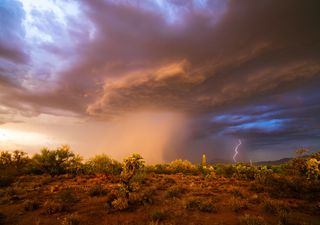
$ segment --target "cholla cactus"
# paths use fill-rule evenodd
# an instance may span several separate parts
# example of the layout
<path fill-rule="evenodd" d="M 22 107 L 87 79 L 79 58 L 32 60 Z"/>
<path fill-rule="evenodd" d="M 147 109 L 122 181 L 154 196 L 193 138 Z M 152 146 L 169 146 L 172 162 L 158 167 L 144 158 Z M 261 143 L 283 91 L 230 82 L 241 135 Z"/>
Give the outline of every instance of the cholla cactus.
<path fill-rule="evenodd" d="M 125 159 L 124 158 L 123 165 L 123 169 L 121 175 L 123 177 L 125 177 L 130 180 L 133 177 L 144 167 L 144 162 L 142 156 L 141 156 L 138 154 L 133 154 L 132 156 Z"/>
<path fill-rule="evenodd" d="M 135 190 L 136 189 L 133 180 L 135 179 L 132 179 L 141 172 L 144 166 L 144 162 L 142 157 L 138 154 L 133 154 L 132 156 L 125 159 L 124 158 L 123 164 L 123 168 L 121 174 L 121 178 L 122 188 L 125 193 L 127 200 L 129 197 L 129 193 Z"/>
<path fill-rule="evenodd" d="M 308 159 L 306 163 L 307 171 L 307 175 L 308 179 L 315 179 L 317 180 L 320 176 L 320 160 L 318 160 L 314 158 L 309 158 L 311 159 Z"/>

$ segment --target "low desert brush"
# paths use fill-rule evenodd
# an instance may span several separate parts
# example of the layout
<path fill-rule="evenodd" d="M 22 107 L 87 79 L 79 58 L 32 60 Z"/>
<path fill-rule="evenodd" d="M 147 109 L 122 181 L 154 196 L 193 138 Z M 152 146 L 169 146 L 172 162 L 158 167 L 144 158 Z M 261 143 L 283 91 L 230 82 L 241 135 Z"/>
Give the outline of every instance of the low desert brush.
<path fill-rule="evenodd" d="M 153 221 L 161 222 L 169 218 L 170 217 L 170 213 L 168 211 L 160 210 L 153 210 L 155 211 L 151 211 L 149 215 L 149 218 Z"/>
<path fill-rule="evenodd" d="M 191 210 L 197 210 L 203 212 L 216 212 L 218 211 L 217 207 L 213 201 L 203 198 L 192 198 L 188 200 L 187 200 L 185 204 L 185 208 Z"/>
<path fill-rule="evenodd" d="M 232 210 L 232 211 L 237 212 L 244 211 L 242 210 L 247 210 L 249 208 L 247 203 L 248 202 L 242 199 L 234 198 L 234 197 L 230 199 L 230 206 Z"/>
<path fill-rule="evenodd" d="M 247 214 L 244 215 L 244 216 L 240 218 L 240 224 L 243 225 L 267 225 L 266 221 L 261 217 L 259 216 L 251 216 Z"/>
<path fill-rule="evenodd" d="M 96 185 L 90 189 L 88 193 L 91 197 L 96 196 L 102 196 L 106 195 L 107 192 L 106 191 L 101 184 L 97 184 L 99 185 Z"/>
<path fill-rule="evenodd" d="M 61 223 L 61 225 L 79 225 L 81 221 L 81 220 L 78 214 L 74 213 L 76 214 L 70 214 L 62 218 Z"/>
<path fill-rule="evenodd" d="M 176 198 L 180 197 L 186 192 L 186 188 L 179 186 L 174 186 L 170 188 L 169 188 L 166 193 L 166 197 L 168 198 L 172 198 L 176 197 Z"/>

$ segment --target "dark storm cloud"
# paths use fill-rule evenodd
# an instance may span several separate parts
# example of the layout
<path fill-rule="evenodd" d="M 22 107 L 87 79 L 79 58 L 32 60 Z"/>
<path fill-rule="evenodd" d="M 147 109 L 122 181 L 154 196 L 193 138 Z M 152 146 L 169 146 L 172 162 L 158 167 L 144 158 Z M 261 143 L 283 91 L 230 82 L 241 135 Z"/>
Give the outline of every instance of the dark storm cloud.
<path fill-rule="evenodd" d="M 35 85 L 31 88 L 23 84 L 29 68 L 14 67 L 12 63 L 27 63 L 29 58 L 26 53 L 29 49 L 27 45 L 23 44 L 24 32 L 21 22 L 24 16 L 19 3 L 15 1 L 6 1 L 0 4 L 1 22 L 0 47 L 0 55 L 7 63 L 0 63 L 0 105 L 28 116 L 38 115 L 42 113 L 58 114 L 68 112 L 86 117 L 101 118 L 107 120 L 129 113 L 141 110 L 178 111 L 190 116 L 191 137 L 190 141 L 196 146 L 224 147 L 223 138 L 246 138 L 250 150 L 258 146 L 275 145 L 286 140 L 317 140 L 319 132 L 319 120 L 315 117 L 320 113 L 318 105 L 320 99 L 318 92 L 320 69 L 320 2 L 316 0 L 284 0 L 200 1 L 181 1 L 173 0 L 163 1 L 161 7 L 153 1 L 119 1 L 81 0 L 80 7 L 84 16 L 77 18 L 69 18 L 67 29 L 62 29 L 52 13 L 32 11 L 37 29 L 49 31 L 54 42 L 34 43 L 33 51 L 39 49 L 38 59 L 46 58 L 48 52 L 56 55 L 59 60 L 48 62 L 35 70 L 31 83 L 43 78 L 42 87 Z M 48 75 L 51 67 L 57 66 L 65 60 L 70 60 L 70 64 L 55 72 L 55 88 L 50 84 Z M 88 21 L 95 28 L 91 31 L 83 21 Z M 68 48 L 68 44 L 75 44 L 74 48 Z"/>
<path fill-rule="evenodd" d="M 229 136 L 246 140 L 248 149 L 253 150 L 259 148 L 272 148 L 276 145 L 287 143 L 298 143 L 297 146 L 304 145 L 310 145 L 314 147 L 319 147 L 319 138 L 320 120 L 318 116 L 320 113 L 320 97 L 317 84 L 304 89 L 300 89 L 290 92 L 285 95 L 276 95 L 265 98 L 259 102 L 259 104 L 252 103 L 240 108 L 235 108 L 227 113 L 216 115 L 210 115 L 205 118 L 211 123 L 203 123 L 199 132 L 200 136 L 195 138 L 205 138 L 214 135 Z"/>
<path fill-rule="evenodd" d="M 88 15 L 96 25 L 97 31 L 96 41 L 90 47 L 87 68 L 79 67 L 89 76 L 119 77 L 114 81 L 107 80 L 100 98 L 88 107 L 88 112 L 94 115 L 107 116 L 140 108 L 153 108 L 174 109 L 186 112 L 210 112 L 222 106 L 233 104 L 249 102 L 258 97 L 269 95 L 275 92 L 282 93 L 298 85 L 306 85 L 320 74 L 320 34 L 317 22 L 320 18 L 318 13 L 319 5 L 318 1 L 230 1 L 226 7 L 226 12 L 220 19 L 201 11 L 195 11 L 191 7 L 187 13 L 179 15 L 184 18 L 182 23 L 168 23 L 163 16 L 131 5 L 116 4 L 97 1 L 87 1 Z"/>
<path fill-rule="evenodd" d="M 313 87 L 311 91 L 300 93 L 300 98 L 314 99 L 313 103 L 305 103 L 298 106 L 287 104 L 297 97 L 291 94 L 292 90 L 299 88 L 306 90 L 312 85 L 319 85 L 320 66 L 320 30 L 318 25 L 319 17 L 319 1 L 229 1 L 223 15 L 218 17 L 201 10 L 197 11 L 190 7 L 188 12 L 180 15 L 182 23 L 170 23 L 161 15 L 132 6 L 99 3 L 91 1 L 87 3 L 89 16 L 97 27 L 96 42 L 92 43 L 89 53 L 90 59 L 85 67 L 80 67 L 89 76 L 110 78 L 105 81 L 102 93 L 95 103 L 88 106 L 88 111 L 91 115 L 109 118 L 119 114 L 145 108 L 182 111 L 194 115 L 190 122 L 192 129 L 190 141 L 175 149 L 183 149 L 181 153 L 190 156 L 196 155 L 193 149 L 222 149 L 226 149 L 225 141 L 229 137 L 245 139 L 248 150 L 260 148 L 271 148 L 289 141 L 301 144 L 315 144 L 319 146 L 318 138 L 319 128 L 315 115 L 320 114 L 316 105 L 319 99 L 316 95 L 317 89 Z M 247 108 L 246 117 L 230 123 L 209 123 L 213 115 L 236 111 L 240 108 Z M 168 157 L 176 151 L 167 150 Z M 263 105 L 259 109 L 256 105 Z M 95 72 L 88 71 L 89 68 Z"/>

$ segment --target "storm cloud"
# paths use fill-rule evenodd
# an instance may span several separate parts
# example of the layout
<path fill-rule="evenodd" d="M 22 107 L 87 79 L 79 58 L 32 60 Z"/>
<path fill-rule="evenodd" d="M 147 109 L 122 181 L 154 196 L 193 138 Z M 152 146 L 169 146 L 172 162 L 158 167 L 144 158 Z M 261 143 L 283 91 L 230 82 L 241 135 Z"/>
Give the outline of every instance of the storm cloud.
<path fill-rule="evenodd" d="M 230 149 L 237 139 L 243 139 L 248 152 L 261 151 L 279 151 L 288 152 L 290 148 L 305 146 L 312 148 L 320 147 L 319 93 L 320 77 L 320 3 L 315 0 L 290 0 L 278 1 L 274 0 L 184 1 L 115 1 L 83 0 L 69 8 L 75 11 L 62 18 L 59 13 L 65 4 L 61 1 L 55 1 L 57 9 L 44 11 L 40 9 L 27 10 L 19 1 L 6 1 L 1 4 L 0 68 L 0 122 L 4 123 L 18 119 L 13 116 L 18 114 L 24 117 L 36 117 L 42 114 L 49 114 L 75 117 L 108 124 L 138 112 L 174 113 L 183 115 L 185 126 L 177 125 L 183 134 L 177 140 L 173 137 L 163 146 L 165 160 L 180 157 L 193 158 L 200 154 L 193 149 L 201 149 L 209 155 L 227 157 Z M 35 33 L 30 32 L 30 28 L 43 32 L 42 39 Z M 30 14 L 34 20 L 28 22 Z"/>

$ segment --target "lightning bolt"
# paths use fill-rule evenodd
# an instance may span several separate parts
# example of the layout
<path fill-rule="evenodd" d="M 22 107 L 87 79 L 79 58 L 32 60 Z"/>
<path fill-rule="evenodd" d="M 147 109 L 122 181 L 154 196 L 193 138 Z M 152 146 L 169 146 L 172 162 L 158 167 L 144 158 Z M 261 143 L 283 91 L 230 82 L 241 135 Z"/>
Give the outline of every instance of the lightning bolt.
<path fill-rule="evenodd" d="M 240 139 L 239 138 L 239 143 L 238 144 L 235 148 L 235 150 L 234 148 L 235 153 L 233 157 L 234 162 L 238 162 L 236 161 L 236 157 L 238 154 L 238 149 L 239 147 L 242 143 Z"/>

